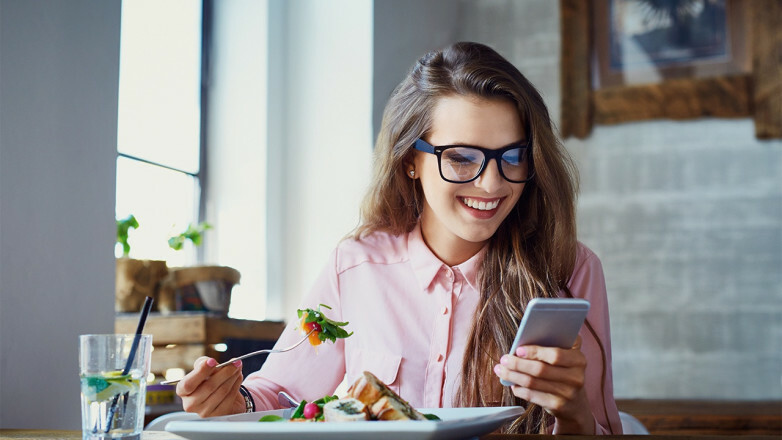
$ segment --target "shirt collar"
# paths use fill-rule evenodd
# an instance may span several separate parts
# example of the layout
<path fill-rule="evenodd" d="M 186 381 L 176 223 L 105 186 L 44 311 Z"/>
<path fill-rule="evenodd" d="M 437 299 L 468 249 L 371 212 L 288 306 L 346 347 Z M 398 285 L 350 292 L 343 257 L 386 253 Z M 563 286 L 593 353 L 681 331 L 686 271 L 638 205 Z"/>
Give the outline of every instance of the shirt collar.
<path fill-rule="evenodd" d="M 440 273 L 448 266 L 439 259 L 429 248 L 424 241 L 419 223 L 408 235 L 408 249 L 409 259 L 413 270 L 423 291 L 427 291 Z M 478 253 L 466 261 L 453 267 L 454 271 L 460 273 L 471 287 L 475 290 L 478 291 L 477 278 L 480 264 L 486 252 L 487 246 L 484 246 Z"/>

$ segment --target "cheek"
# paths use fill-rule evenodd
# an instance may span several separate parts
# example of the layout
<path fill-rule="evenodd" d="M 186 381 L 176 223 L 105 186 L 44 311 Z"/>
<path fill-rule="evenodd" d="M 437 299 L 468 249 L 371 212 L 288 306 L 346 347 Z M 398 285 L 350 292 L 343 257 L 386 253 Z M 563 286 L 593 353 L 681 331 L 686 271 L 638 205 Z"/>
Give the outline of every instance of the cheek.
<path fill-rule="evenodd" d="M 513 189 L 511 199 L 508 204 L 508 212 L 512 211 L 516 206 L 519 202 L 525 188 L 525 184 L 516 184 L 520 186 Z"/>
<path fill-rule="evenodd" d="M 421 175 L 421 174 L 427 166 L 428 158 L 427 159 L 428 154 L 419 152 L 417 151 L 414 156 L 412 162 L 417 175 Z"/>
<path fill-rule="evenodd" d="M 440 178 L 438 169 L 426 170 L 426 173 L 420 177 L 420 181 L 426 202 L 429 206 L 439 212 L 450 209 L 456 199 L 455 197 L 456 185 L 450 184 Z"/>

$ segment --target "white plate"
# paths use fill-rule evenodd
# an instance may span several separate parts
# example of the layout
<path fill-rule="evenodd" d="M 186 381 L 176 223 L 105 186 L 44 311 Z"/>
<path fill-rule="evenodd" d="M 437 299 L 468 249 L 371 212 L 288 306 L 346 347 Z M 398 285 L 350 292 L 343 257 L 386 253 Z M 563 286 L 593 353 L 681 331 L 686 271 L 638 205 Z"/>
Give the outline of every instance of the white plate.
<path fill-rule="evenodd" d="M 442 421 L 380 421 L 307 423 L 291 422 L 257 422 L 263 415 L 274 414 L 289 418 L 290 410 L 267 411 L 186 421 L 171 421 L 166 426 L 166 430 L 191 440 L 248 439 L 318 439 L 331 440 L 371 438 L 373 440 L 396 439 L 442 439 L 471 438 L 494 431 L 504 423 L 521 415 L 523 410 L 520 406 L 506 407 L 452 408 L 420 409 L 422 413 L 436 414 Z"/>

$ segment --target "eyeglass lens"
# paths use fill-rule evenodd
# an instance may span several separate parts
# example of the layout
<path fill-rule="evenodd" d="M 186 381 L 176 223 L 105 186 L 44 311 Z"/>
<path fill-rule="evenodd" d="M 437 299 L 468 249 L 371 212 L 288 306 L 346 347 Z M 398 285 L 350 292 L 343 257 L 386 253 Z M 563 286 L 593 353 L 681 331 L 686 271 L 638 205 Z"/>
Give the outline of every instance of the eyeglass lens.
<path fill-rule="evenodd" d="M 476 178 L 483 169 L 486 158 L 482 151 L 474 148 L 466 147 L 455 147 L 444 150 L 441 155 L 440 165 L 442 174 L 446 179 L 454 181 L 468 181 Z M 506 150 L 500 158 L 501 172 L 506 179 L 513 181 L 525 181 L 528 176 L 528 161 L 524 160 L 525 148 L 520 147 Z"/>

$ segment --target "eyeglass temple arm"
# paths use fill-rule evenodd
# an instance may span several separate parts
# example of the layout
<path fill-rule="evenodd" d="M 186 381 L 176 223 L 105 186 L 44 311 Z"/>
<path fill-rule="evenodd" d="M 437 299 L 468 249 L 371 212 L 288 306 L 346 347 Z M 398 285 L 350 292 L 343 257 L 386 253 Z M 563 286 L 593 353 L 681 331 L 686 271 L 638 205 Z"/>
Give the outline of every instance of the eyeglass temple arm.
<path fill-rule="evenodd" d="M 433 146 L 420 138 L 415 141 L 414 148 L 417 150 L 428 153 L 433 154 L 435 153 L 435 150 Z"/>

